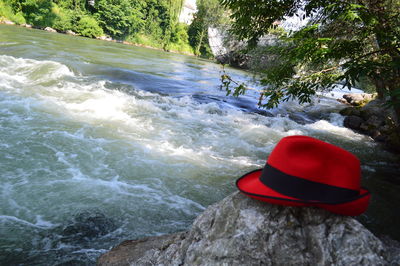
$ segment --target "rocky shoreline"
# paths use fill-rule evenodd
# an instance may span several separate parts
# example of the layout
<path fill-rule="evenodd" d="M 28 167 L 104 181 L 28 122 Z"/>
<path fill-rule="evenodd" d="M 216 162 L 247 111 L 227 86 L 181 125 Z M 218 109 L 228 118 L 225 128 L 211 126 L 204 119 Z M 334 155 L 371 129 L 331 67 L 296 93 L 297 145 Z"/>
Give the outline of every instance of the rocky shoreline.
<path fill-rule="evenodd" d="M 345 115 L 344 126 L 371 137 L 377 142 L 383 144 L 385 149 L 396 153 L 400 153 L 400 128 L 394 110 L 385 106 L 385 101 L 377 98 L 375 94 L 355 93 L 350 94 L 345 94 L 340 101 L 351 106 L 341 110 L 340 114 Z"/>
<path fill-rule="evenodd" d="M 398 265 L 400 261 L 400 243 L 390 239 L 380 240 L 352 217 L 336 215 L 320 209 L 279 206 L 257 201 L 235 192 L 218 203 L 210 206 L 195 221 L 189 231 L 137 240 L 125 241 L 101 256 L 96 264 L 100 266 L 145 265 Z"/>

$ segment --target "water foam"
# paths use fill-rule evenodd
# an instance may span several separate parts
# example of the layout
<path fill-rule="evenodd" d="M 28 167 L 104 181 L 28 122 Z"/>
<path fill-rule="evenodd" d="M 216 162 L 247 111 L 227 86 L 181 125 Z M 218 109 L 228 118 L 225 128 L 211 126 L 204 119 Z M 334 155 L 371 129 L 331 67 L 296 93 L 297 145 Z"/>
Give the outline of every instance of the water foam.
<path fill-rule="evenodd" d="M 67 66 L 57 62 L 26 59 L 0 55 L 0 101 L 1 115 L 0 164 L 4 171 L 0 173 L 2 201 L 0 221 L 10 230 L 18 229 L 23 236 L 35 227 L 36 245 L 37 249 L 58 250 L 81 253 L 95 253 L 103 248 L 105 239 L 115 244 L 121 237 L 128 238 L 166 233 L 185 229 L 206 206 L 220 199 L 233 189 L 234 179 L 247 171 L 261 167 L 278 140 L 285 136 L 300 134 L 352 141 L 364 140 L 362 136 L 352 132 L 342 126 L 343 116 L 332 114 L 324 120 L 318 119 L 312 123 L 301 124 L 289 118 L 290 113 L 307 111 L 318 114 L 324 108 L 315 104 L 304 107 L 294 103 L 285 103 L 274 111 L 276 116 L 270 117 L 244 112 L 227 104 L 213 102 L 201 103 L 191 96 L 175 97 L 137 90 L 131 86 L 112 84 L 108 81 L 74 74 Z M 64 241 L 59 230 L 76 212 L 100 208 L 106 216 L 118 218 L 118 229 L 92 242 L 94 249 L 71 246 Z M 50 231 L 51 237 L 43 237 L 40 232 L 45 229 Z"/>

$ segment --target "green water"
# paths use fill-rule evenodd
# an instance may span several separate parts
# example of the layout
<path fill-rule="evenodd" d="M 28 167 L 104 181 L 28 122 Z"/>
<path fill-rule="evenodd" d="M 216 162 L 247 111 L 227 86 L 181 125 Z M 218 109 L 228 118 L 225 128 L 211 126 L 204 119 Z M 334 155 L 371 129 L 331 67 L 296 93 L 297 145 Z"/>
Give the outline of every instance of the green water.
<path fill-rule="evenodd" d="M 337 112 L 342 106 L 332 98 L 322 97 L 313 105 L 301 106 L 293 102 L 284 104 L 266 114 L 256 109 L 257 98 L 255 94 L 238 99 L 227 96 L 218 89 L 220 67 L 212 62 L 165 52 L 11 26 L 0 26 L 0 265 L 55 265 L 64 263 L 68 265 L 93 265 L 98 256 L 123 240 L 186 230 L 196 216 L 208 206 L 235 191 L 234 182 L 240 175 L 263 165 L 268 155 L 281 137 L 297 134 L 310 135 L 343 147 L 357 155 L 362 162 L 363 182 L 374 193 L 369 211 L 359 219 L 377 234 L 385 234 L 400 240 L 399 221 L 399 193 L 400 183 L 398 158 L 384 151 L 367 137 L 355 133 L 342 126 L 343 118 Z M 228 70 L 237 79 L 246 79 L 246 73 L 235 70 Z"/>

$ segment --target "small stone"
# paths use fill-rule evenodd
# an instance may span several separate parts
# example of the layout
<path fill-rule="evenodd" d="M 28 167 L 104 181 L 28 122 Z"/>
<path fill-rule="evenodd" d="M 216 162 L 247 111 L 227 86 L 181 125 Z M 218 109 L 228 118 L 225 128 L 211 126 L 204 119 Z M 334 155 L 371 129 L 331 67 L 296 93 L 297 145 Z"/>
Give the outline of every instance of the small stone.
<path fill-rule="evenodd" d="M 71 30 L 67 30 L 65 33 L 69 35 L 71 35 L 76 36 L 77 34 Z"/>
<path fill-rule="evenodd" d="M 358 93 L 357 93 L 352 93 L 348 94 L 344 94 L 343 97 L 348 103 L 354 106 L 363 106 L 372 100 L 378 95 L 374 94 Z"/>
<path fill-rule="evenodd" d="M 50 32 L 58 32 L 56 30 L 50 27 L 47 27 L 43 30 Z"/>
<path fill-rule="evenodd" d="M 344 99 L 338 98 L 340 99 L 336 99 L 337 101 L 344 104 L 348 104 L 348 102 Z"/>
<path fill-rule="evenodd" d="M 5 19 L 4 24 L 9 25 L 15 25 L 15 23 L 11 21 L 7 20 L 6 21 Z"/>
<path fill-rule="evenodd" d="M 100 37 L 96 37 L 96 39 L 107 41 L 112 41 L 112 38 L 107 36 L 98 36 Z"/>

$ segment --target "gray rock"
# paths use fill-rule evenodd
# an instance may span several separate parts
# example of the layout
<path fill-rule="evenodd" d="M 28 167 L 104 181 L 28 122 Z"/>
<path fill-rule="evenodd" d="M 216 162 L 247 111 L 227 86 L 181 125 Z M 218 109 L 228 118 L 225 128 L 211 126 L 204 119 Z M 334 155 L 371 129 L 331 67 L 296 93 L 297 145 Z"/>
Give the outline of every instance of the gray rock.
<path fill-rule="evenodd" d="M 77 34 L 71 30 L 67 30 L 65 33 L 69 35 L 71 35 L 76 36 Z"/>
<path fill-rule="evenodd" d="M 247 54 L 243 53 L 239 51 L 230 51 L 232 52 L 215 57 L 216 61 L 221 64 L 228 64 L 233 67 L 244 69 L 249 69 L 249 65 L 248 65 L 250 58 L 251 57 Z"/>
<path fill-rule="evenodd" d="M 343 97 L 348 103 L 354 106 L 360 106 L 364 105 L 374 99 L 377 95 L 377 94 L 358 93 L 351 93 L 349 94 L 344 94 Z"/>
<path fill-rule="evenodd" d="M 50 27 L 47 27 L 43 29 L 46 31 L 51 32 L 58 32 L 56 30 Z"/>
<path fill-rule="evenodd" d="M 22 27 L 31 28 L 32 28 L 32 25 L 28 24 L 21 24 Z"/>
<path fill-rule="evenodd" d="M 371 115 L 373 116 L 369 117 L 367 121 L 365 122 L 372 127 L 377 128 L 384 124 L 385 123 L 385 119 L 381 117 L 375 116 L 377 115 Z"/>
<path fill-rule="evenodd" d="M 396 153 L 400 152 L 400 125 L 393 108 L 387 108 L 385 105 L 385 100 L 380 99 L 376 99 L 371 101 L 362 107 L 351 107 L 345 108 L 340 111 L 340 114 L 347 116 L 344 120 L 344 126 L 356 130 L 361 133 L 371 136 L 376 142 L 383 142 L 386 149 Z"/>
<path fill-rule="evenodd" d="M 97 39 L 106 41 L 110 41 L 114 40 L 110 37 L 106 36 L 100 36 L 98 37 L 95 38 Z"/>
<path fill-rule="evenodd" d="M 364 106 L 360 109 L 360 115 L 365 119 L 363 120 L 367 120 L 372 116 L 376 116 L 384 120 L 385 118 L 389 116 L 391 117 L 395 117 L 394 109 L 385 107 L 385 103 L 383 100 L 377 99 L 370 102 Z"/>
<path fill-rule="evenodd" d="M 3 23 L 7 25 L 14 25 L 16 24 L 12 21 L 6 20 L 5 19 Z"/>
<path fill-rule="evenodd" d="M 360 127 L 358 128 L 365 133 L 367 133 L 369 136 L 370 129 L 371 129 L 368 124 L 364 122 L 365 123 L 361 123 Z"/>
<path fill-rule="evenodd" d="M 371 132 L 371 136 L 374 140 L 379 142 L 383 142 L 387 139 L 387 135 L 383 134 L 382 133 L 380 130 L 375 130 Z"/>
<path fill-rule="evenodd" d="M 343 122 L 345 127 L 353 129 L 360 129 L 360 125 L 364 122 L 363 119 L 357 116 L 352 115 L 350 116 L 345 117 L 344 122 Z"/>
<path fill-rule="evenodd" d="M 396 241 L 392 239 L 387 236 L 383 236 L 381 239 L 386 248 L 386 253 L 387 259 L 390 263 L 390 265 L 400 265 L 400 242 Z"/>
<path fill-rule="evenodd" d="M 134 263 L 143 256 L 143 254 L 150 250 L 164 250 L 170 245 L 181 240 L 185 233 L 177 233 L 177 234 L 158 236 L 154 237 L 150 237 L 138 240 L 128 240 L 123 242 L 100 257 L 97 262 L 97 265 L 108 266 L 118 266 L 129 265 Z"/>
<path fill-rule="evenodd" d="M 165 236 L 159 241 L 155 238 L 142 241 L 132 241 L 130 246 L 125 242 L 100 258 L 97 265 L 384 265 L 388 263 L 384 246 L 381 241 L 359 223 L 351 217 L 339 216 L 320 209 L 312 208 L 298 208 L 273 205 L 251 199 L 237 192 L 229 196 L 220 202 L 211 206 L 195 220 L 190 231 L 170 236 Z M 105 259 L 112 251 L 114 259 L 111 264 Z M 118 250 L 124 250 L 119 255 Z"/>
<path fill-rule="evenodd" d="M 344 104 L 348 104 L 347 100 L 340 98 L 335 100 L 337 100 L 337 101 Z"/>
<path fill-rule="evenodd" d="M 360 116 L 360 107 L 348 107 L 343 109 L 342 108 L 339 113 L 344 116 L 348 116 L 352 115 L 356 116 Z"/>

